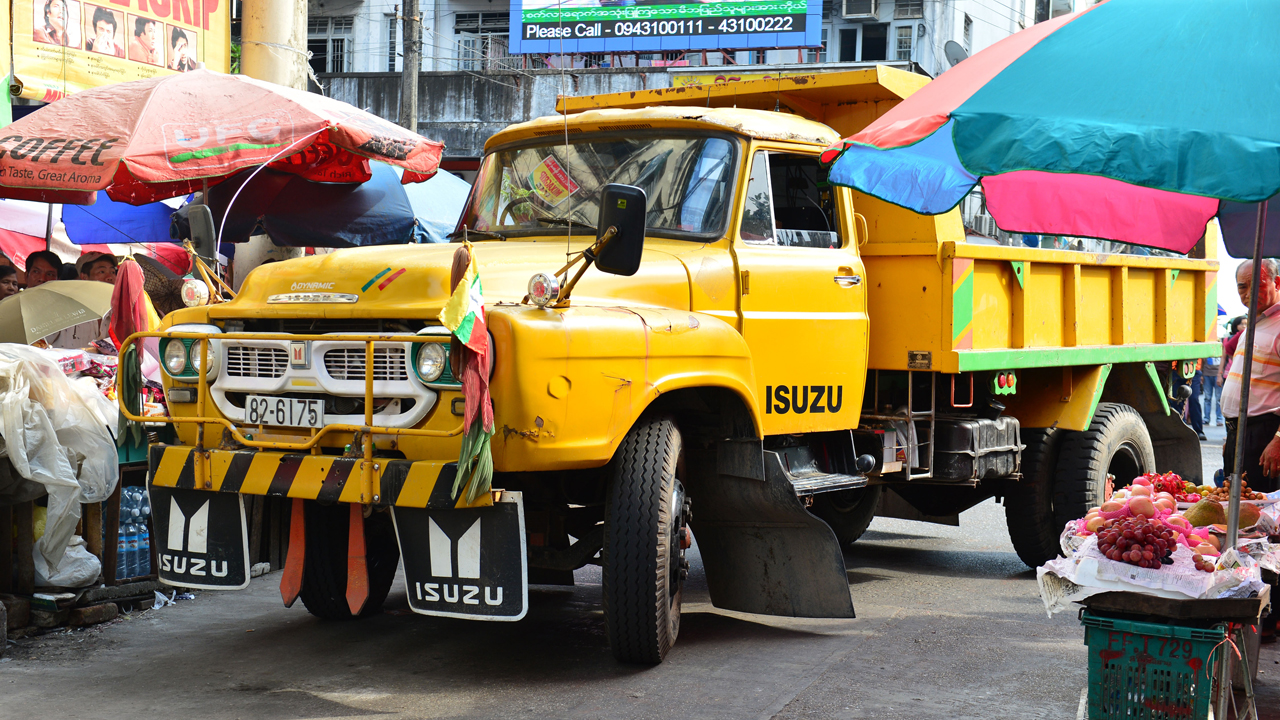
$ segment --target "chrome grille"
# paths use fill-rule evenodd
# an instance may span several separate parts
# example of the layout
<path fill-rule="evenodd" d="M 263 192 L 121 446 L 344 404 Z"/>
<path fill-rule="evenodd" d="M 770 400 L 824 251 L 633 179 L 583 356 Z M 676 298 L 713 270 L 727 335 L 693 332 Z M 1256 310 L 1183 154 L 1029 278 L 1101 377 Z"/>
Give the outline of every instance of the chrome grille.
<path fill-rule="evenodd" d="M 228 377 L 261 378 L 279 378 L 284 375 L 288 364 L 288 354 L 284 349 L 278 348 L 231 345 L 226 349 L 226 369 Z"/>
<path fill-rule="evenodd" d="M 365 348 L 342 348 L 327 351 L 324 356 L 325 368 L 329 375 L 336 380 L 365 380 Z M 378 381 L 408 381 L 407 355 L 403 348 L 374 348 L 373 380 Z"/>

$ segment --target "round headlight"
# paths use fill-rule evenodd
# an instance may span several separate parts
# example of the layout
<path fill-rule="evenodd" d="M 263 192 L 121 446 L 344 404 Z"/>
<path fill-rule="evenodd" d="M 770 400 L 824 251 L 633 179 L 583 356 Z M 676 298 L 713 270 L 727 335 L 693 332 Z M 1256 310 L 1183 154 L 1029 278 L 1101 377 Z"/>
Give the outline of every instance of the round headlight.
<path fill-rule="evenodd" d="M 424 382 L 433 382 L 439 379 L 443 371 L 447 359 L 443 343 L 430 342 L 422 343 L 417 354 L 416 371 L 420 379 Z"/>
<path fill-rule="evenodd" d="M 217 364 L 212 342 L 208 340 L 200 341 L 199 340 L 194 342 L 191 349 L 191 361 L 198 371 L 204 371 L 206 375 L 211 375 L 217 371 Z M 202 344 L 204 348 L 204 356 L 203 361 L 199 356 L 197 347 Z"/>
<path fill-rule="evenodd" d="M 182 374 L 187 366 L 187 348 L 181 340 L 170 340 L 165 346 L 163 353 L 163 361 L 166 369 L 171 376 Z"/>
<path fill-rule="evenodd" d="M 558 280 L 553 276 L 542 273 L 538 273 L 531 278 L 528 285 L 528 293 L 530 301 L 538 307 L 546 307 L 558 299 L 560 288 Z"/>

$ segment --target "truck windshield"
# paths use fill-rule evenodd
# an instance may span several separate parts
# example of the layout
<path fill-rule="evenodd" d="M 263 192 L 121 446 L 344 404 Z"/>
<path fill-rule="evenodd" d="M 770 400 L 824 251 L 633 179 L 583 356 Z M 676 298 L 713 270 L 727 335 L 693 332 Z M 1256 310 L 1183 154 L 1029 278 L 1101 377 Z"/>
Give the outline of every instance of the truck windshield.
<path fill-rule="evenodd" d="M 731 201 L 735 145 L 721 137 L 684 137 L 634 135 L 576 139 L 572 142 L 503 150 L 489 154 L 483 161 L 468 209 L 461 220 L 469 229 L 500 233 L 505 236 L 546 232 L 551 225 L 562 226 L 569 222 L 591 226 L 596 224 L 602 188 L 610 182 L 642 187 L 647 197 L 648 234 L 702 240 L 721 237 Z"/>

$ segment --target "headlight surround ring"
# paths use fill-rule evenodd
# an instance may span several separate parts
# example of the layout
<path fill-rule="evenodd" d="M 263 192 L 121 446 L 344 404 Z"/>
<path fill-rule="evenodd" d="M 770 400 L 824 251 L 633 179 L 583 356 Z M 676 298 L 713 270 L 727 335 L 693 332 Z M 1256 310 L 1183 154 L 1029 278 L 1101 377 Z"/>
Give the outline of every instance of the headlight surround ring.
<path fill-rule="evenodd" d="M 435 342 L 425 342 L 417 343 L 414 360 L 414 370 L 420 380 L 425 383 L 436 382 L 442 375 L 449 357 L 445 350 L 445 343 Z"/>

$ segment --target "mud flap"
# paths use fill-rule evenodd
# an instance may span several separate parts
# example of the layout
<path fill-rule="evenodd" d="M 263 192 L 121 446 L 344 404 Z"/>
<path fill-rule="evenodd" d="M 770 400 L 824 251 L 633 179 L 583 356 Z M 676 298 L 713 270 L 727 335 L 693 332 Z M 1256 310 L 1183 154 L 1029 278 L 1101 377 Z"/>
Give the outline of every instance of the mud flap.
<path fill-rule="evenodd" d="M 245 589 L 249 583 L 249 555 L 247 526 L 242 498 L 240 494 L 178 489 L 151 485 L 148 489 L 151 498 L 155 536 L 152 541 L 155 552 L 159 580 L 166 584 L 192 588 L 226 590 Z"/>
<path fill-rule="evenodd" d="M 523 618 L 528 608 L 528 571 L 522 493 L 504 491 L 499 501 L 490 507 L 447 509 L 392 507 L 392 515 L 404 565 L 408 602 L 412 611 L 420 614 L 478 620 L 515 621 Z"/>
<path fill-rule="evenodd" d="M 764 452 L 765 481 L 752 480 L 715 473 L 715 462 L 700 462 L 689 455 L 694 532 L 705 568 L 712 604 L 718 608 L 758 614 L 822 618 L 851 618 L 855 616 L 842 552 L 834 531 L 824 522 L 807 511 L 790 484 L 777 453 Z"/>
<path fill-rule="evenodd" d="M 1199 485 L 1203 483 L 1203 466 L 1200 441 L 1194 430 L 1187 425 L 1177 413 L 1143 412 L 1141 414 L 1148 430 L 1152 443 L 1157 468 L 1159 472 L 1176 472 L 1185 481 Z M 1121 478 L 1117 478 L 1117 486 L 1126 483 Z"/>

